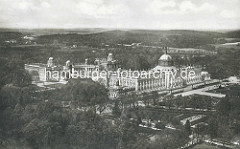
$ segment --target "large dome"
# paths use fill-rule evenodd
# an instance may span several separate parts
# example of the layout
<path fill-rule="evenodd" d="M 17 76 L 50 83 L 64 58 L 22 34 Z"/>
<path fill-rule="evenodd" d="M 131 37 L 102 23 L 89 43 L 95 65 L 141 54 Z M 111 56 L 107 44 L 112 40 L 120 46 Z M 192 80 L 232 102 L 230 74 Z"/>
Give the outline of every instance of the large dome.
<path fill-rule="evenodd" d="M 169 55 L 165 53 L 165 54 L 162 55 L 159 59 L 159 60 L 164 61 L 172 61 L 172 57 Z"/>
<path fill-rule="evenodd" d="M 171 56 L 168 54 L 166 53 L 164 54 L 159 58 L 158 63 L 159 66 L 165 66 L 163 67 L 168 66 L 172 66 L 173 65 L 173 61 Z"/>

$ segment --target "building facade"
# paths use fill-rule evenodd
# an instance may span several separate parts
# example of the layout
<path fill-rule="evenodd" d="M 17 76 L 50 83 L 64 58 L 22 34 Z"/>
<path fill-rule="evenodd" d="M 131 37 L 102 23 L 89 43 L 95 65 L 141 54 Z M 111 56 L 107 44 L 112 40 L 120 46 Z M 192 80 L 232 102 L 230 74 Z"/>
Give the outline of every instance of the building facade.
<path fill-rule="evenodd" d="M 111 96 L 117 97 L 119 93 L 124 93 L 124 89 L 126 91 L 146 92 L 166 90 L 170 90 L 179 88 L 183 87 L 187 85 L 191 85 L 202 82 L 206 80 L 210 80 L 210 76 L 208 72 L 202 71 L 202 67 L 196 67 L 188 66 L 179 68 L 175 67 L 172 57 L 166 52 L 159 58 L 157 66 L 147 71 L 140 71 L 124 70 L 120 68 L 120 63 L 114 59 L 111 52 L 106 58 L 96 58 L 94 64 L 89 64 L 87 59 L 85 59 L 85 63 L 79 64 L 73 64 L 68 60 L 64 66 L 60 65 L 56 65 L 53 58 L 51 57 L 48 59 L 47 64 L 36 63 L 32 64 L 25 64 L 25 69 L 31 74 L 33 81 L 56 81 L 67 80 L 71 78 L 90 78 L 94 81 L 99 82 L 103 84 L 108 88 L 113 91 Z"/>

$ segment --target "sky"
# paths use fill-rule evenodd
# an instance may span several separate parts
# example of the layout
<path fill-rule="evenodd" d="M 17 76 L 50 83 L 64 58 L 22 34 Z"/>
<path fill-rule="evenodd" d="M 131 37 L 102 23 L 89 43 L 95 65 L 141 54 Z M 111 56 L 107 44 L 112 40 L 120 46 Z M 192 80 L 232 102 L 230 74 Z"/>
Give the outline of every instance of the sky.
<path fill-rule="evenodd" d="M 240 29 L 240 0 L 0 0 L 0 27 L 3 28 L 110 28 L 143 29 L 183 29 L 206 30 L 217 30 L 224 29 L 229 30 L 236 29 Z"/>

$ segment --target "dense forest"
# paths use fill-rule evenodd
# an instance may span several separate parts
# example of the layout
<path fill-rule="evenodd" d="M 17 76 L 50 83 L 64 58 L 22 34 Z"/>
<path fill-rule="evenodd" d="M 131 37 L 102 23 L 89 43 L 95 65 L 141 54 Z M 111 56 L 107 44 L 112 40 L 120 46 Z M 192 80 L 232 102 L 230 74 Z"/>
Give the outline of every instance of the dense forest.
<path fill-rule="evenodd" d="M 115 46 L 118 44 L 124 44 L 141 43 L 144 45 L 159 45 L 159 46 L 163 45 L 171 47 L 186 48 L 193 48 L 205 44 L 209 44 L 214 43 L 214 38 L 217 38 L 223 36 L 223 34 L 214 32 L 210 32 L 188 31 L 180 31 L 176 30 L 168 31 L 160 31 L 138 30 L 131 30 L 127 31 L 117 30 L 113 30 L 115 31 L 110 31 L 92 34 L 63 34 L 45 35 L 39 36 L 38 41 L 40 43 L 52 43 L 56 40 L 61 43 L 68 42 L 73 43 L 77 43 L 93 47 L 99 47 L 103 42 L 111 46 Z"/>

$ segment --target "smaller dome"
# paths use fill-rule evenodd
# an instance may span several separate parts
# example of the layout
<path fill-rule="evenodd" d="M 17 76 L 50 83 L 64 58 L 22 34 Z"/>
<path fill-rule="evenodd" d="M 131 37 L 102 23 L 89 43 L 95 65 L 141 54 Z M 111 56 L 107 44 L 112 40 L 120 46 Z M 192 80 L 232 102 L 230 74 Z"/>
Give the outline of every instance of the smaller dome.
<path fill-rule="evenodd" d="M 113 59 L 113 54 L 111 53 L 109 53 L 107 59 L 107 61 L 112 61 Z"/>
<path fill-rule="evenodd" d="M 54 66 L 54 62 L 53 57 L 50 57 L 47 62 L 48 67 L 53 67 Z"/>
<path fill-rule="evenodd" d="M 70 60 L 67 60 L 66 62 L 66 66 L 70 66 Z"/>
<path fill-rule="evenodd" d="M 172 59 L 172 57 L 171 56 L 167 54 L 163 54 L 159 59 L 159 60 L 166 61 L 171 61 Z"/>

